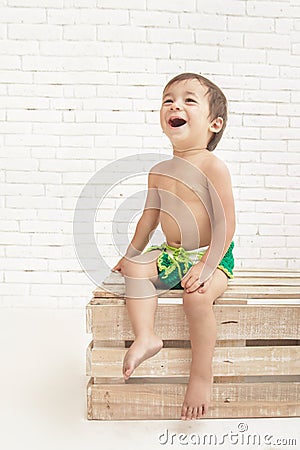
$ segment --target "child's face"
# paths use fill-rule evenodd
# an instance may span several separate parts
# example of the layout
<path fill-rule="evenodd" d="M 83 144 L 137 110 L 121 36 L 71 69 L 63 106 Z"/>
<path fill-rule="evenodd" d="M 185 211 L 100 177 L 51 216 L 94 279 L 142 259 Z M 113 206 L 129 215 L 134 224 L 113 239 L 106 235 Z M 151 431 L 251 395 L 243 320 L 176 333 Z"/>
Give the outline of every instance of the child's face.
<path fill-rule="evenodd" d="M 187 80 L 176 82 L 169 87 L 163 96 L 162 104 L 160 112 L 160 120 L 162 129 L 169 138 L 174 148 L 181 150 L 195 148 L 206 148 L 207 145 L 214 131 L 212 121 L 209 117 L 210 113 L 209 108 L 208 99 L 205 95 L 207 88 L 200 83 L 196 78 Z"/>

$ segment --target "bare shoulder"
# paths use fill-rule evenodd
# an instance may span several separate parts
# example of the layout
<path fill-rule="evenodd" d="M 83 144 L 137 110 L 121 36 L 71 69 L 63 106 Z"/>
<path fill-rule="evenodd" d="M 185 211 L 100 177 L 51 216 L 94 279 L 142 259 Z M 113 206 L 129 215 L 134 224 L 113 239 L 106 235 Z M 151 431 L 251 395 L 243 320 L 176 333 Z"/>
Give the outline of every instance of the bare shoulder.
<path fill-rule="evenodd" d="M 203 161 L 202 169 L 206 176 L 210 179 L 215 179 L 219 178 L 226 179 L 230 179 L 230 173 L 226 163 L 219 158 L 217 156 L 210 153 Z"/>
<path fill-rule="evenodd" d="M 154 174 L 158 173 L 159 174 L 166 168 L 170 165 L 170 160 L 164 160 L 157 163 L 153 166 L 151 168 L 149 173 Z"/>
<path fill-rule="evenodd" d="M 160 176 L 169 174 L 171 171 L 170 164 L 171 164 L 170 160 L 164 160 L 157 163 L 153 166 L 151 168 L 149 172 L 149 180 L 152 184 L 156 184 L 158 181 Z"/>

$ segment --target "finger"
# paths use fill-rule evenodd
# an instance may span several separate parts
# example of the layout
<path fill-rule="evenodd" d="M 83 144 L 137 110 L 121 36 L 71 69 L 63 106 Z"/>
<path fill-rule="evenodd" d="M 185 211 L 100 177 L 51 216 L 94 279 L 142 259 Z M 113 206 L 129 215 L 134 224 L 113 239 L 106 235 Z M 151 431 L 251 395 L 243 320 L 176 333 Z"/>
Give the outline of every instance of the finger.
<path fill-rule="evenodd" d="M 183 288 L 187 288 L 187 286 L 190 282 L 191 277 L 189 274 L 188 278 L 186 274 L 185 277 L 183 277 L 181 281 L 181 285 Z"/>
<path fill-rule="evenodd" d="M 195 281 L 195 277 L 190 277 L 185 284 L 185 289 L 188 290 L 189 290 L 194 283 Z"/>
<path fill-rule="evenodd" d="M 206 292 L 211 282 L 211 278 L 209 279 L 205 282 L 203 287 L 202 290 L 203 293 Z"/>
<path fill-rule="evenodd" d="M 198 290 L 199 293 L 204 293 L 206 290 L 207 289 L 206 282 L 202 283 L 201 282 L 200 288 Z"/>
<path fill-rule="evenodd" d="M 185 284 L 186 282 L 191 276 L 191 274 L 192 266 L 182 278 L 181 281 L 183 281 Z"/>
<path fill-rule="evenodd" d="M 199 289 L 199 285 L 197 280 L 195 280 L 192 284 L 187 290 L 188 294 L 190 292 L 194 292 Z"/>

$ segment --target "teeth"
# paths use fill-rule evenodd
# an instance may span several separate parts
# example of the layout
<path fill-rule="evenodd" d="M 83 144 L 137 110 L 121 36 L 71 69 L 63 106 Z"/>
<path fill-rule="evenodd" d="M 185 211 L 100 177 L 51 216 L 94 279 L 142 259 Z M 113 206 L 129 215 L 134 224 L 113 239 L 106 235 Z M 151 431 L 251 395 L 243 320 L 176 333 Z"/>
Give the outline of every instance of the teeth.
<path fill-rule="evenodd" d="M 173 118 L 169 120 L 170 125 L 173 127 L 179 127 L 185 124 L 187 122 L 184 119 L 180 118 Z"/>

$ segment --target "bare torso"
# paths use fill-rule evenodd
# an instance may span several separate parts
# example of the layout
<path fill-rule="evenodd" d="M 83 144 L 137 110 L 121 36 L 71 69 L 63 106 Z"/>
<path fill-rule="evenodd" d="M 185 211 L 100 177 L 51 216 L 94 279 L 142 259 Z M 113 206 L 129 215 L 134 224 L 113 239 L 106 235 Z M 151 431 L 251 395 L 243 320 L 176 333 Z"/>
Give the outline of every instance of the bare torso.
<path fill-rule="evenodd" d="M 213 156 L 209 153 L 204 155 L 192 164 L 181 158 L 175 157 L 170 160 L 162 162 L 155 166 L 155 182 L 160 200 L 160 223 L 168 244 L 175 247 L 183 247 L 187 250 L 204 247 L 210 244 L 211 238 L 211 219 L 212 209 L 210 195 L 207 178 L 205 174 L 205 169 Z"/>

